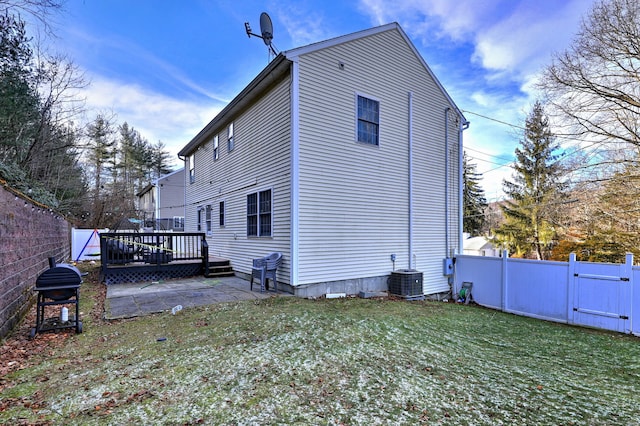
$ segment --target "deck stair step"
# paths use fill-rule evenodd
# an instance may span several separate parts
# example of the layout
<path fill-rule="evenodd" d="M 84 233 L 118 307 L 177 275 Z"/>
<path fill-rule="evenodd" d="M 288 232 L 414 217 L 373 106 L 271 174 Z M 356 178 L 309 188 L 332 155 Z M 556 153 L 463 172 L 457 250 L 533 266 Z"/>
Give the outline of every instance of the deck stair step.
<path fill-rule="evenodd" d="M 208 274 L 205 274 L 206 277 L 227 277 L 234 276 L 235 274 L 229 260 L 213 257 L 209 257 L 209 269 Z"/>

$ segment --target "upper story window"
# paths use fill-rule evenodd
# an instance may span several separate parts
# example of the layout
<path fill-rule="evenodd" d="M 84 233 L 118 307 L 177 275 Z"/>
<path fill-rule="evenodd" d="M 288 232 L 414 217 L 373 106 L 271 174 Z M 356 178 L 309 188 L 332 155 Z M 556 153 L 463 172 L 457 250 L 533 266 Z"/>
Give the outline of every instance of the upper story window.
<path fill-rule="evenodd" d="M 213 142 L 213 159 L 216 160 L 219 158 L 219 136 L 217 133 L 214 137 Z"/>
<path fill-rule="evenodd" d="M 188 157 L 189 169 L 189 182 L 194 184 L 195 180 L 195 154 L 193 154 Z"/>
<path fill-rule="evenodd" d="M 227 134 L 228 150 L 230 153 L 234 148 L 234 126 L 233 122 L 231 123 L 230 123 L 227 130 Z"/>
<path fill-rule="evenodd" d="M 359 95 L 357 97 L 357 141 L 374 145 L 379 145 L 379 101 Z"/>

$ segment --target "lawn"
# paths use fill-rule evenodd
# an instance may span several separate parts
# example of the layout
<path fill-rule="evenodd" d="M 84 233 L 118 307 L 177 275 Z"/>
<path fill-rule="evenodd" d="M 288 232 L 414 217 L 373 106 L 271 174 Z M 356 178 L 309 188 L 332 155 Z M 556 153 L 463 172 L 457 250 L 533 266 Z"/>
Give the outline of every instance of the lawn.
<path fill-rule="evenodd" d="M 259 302 L 228 303 L 127 320 L 108 322 L 101 319 L 103 286 L 89 281 L 82 286 L 83 333 L 42 333 L 29 343 L 24 340 L 30 325 L 25 323 L 3 346 L 5 352 L 25 350 L 24 359 L 4 365 L 0 379 L 0 423 L 5 424 L 151 425 L 212 424 L 339 424 L 349 425 L 410 424 L 491 425 L 501 424 L 552 425 L 640 425 L 640 340 L 635 337 L 539 321 L 476 307 L 449 303 L 367 299 L 304 300 L 291 297 L 270 298 Z"/>

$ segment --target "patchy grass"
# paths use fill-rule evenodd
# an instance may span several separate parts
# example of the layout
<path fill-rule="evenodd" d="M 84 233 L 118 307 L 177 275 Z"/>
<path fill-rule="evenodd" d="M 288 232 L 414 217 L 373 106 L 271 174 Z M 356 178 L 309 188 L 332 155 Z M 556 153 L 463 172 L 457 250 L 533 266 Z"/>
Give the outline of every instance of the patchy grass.
<path fill-rule="evenodd" d="M 292 298 L 273 298 L 255 302 L 230 303 L 182 310 L 178 315 L 159 314 L 137 319 L 108 322 L 101 320 L 103 286 L 86 282 L 82 290 L 84 334 L 67 333 L 63 344 L 52 345 L 29 358 L 22 367 L 0 378 L 0 424 L 200 424 L 436 424 L 475 425 L 516 424 L 557 425 L 582 424 L 639 425 L 640 341 L 635 337 L 561 325 L 523 318 L 475 307 L 433 302 L 410 302 L 387 300 L 340 299 L 315 301 Z M 42 333 L 34 341 L 47 338 Z"/>

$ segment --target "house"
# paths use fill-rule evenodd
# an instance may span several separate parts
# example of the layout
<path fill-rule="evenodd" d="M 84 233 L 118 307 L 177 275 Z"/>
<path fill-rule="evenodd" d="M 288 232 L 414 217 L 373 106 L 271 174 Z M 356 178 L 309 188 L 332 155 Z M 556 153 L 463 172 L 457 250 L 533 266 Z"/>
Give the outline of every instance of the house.
<path fill-rule="evenodd" d="M 143 220 L 144 226 L 162 230 L 167 230 L 184 231 L 185 191 L 184 167 L 160 177 L 144 188 L 136 195 L 138 198 L 138 208 Z"/>
<path fill-rule="evenodd" d="M 500 250 L 494 246 L 490 240 L 483 236 L 478 236 L 476 237 L 471 237 L 464 240 L 463 247 L 463 254 L 468 255 L 485 256 L 500 257 Z"/>
<path fill-rule="evenodd" d="M 450 272 L 443 267 L 443 260 L 461 252 L 461 180 L 462 132 L 468 123 L 399 25 L 393 23 L 282 52 L 178 153 L 185 160 L 186 204 L 186 230 L 207 232 L 210 255 L 230 259 L 237 274 L 251 274 L 252 259 L 277 251 L 283 253 L 284 262 L 278 271 L 279 285 L 302 297 L 334 293 L 385 290 L 393 267 L 422 271 L 424 295 L 450 291 Z"/>

